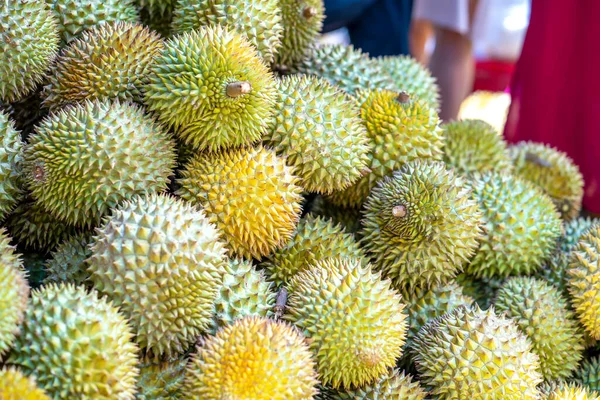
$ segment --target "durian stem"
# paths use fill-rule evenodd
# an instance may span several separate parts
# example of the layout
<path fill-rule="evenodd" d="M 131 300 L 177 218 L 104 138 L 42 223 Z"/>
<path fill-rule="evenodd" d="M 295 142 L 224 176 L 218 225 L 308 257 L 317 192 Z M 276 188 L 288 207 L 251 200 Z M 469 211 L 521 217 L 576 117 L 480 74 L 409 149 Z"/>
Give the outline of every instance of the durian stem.
<path fill-rule="evenodd" d="M 226 88 L 226 92 L 227 96 L 234 98 L 238 97 L 242 95 L 251 93 L 252 89 L 250 82 L 244 81 L 239 81 L 237 82 L 233 82 L 228 84 Z"/>
<path fill-rule="evenodd" d="M 303 17 L 308 20 L 309 20 L 315 16 L 316 16 L 318 12 L 316 8 L 312 7 L 306 7 L 303 11 Z"/>
<path fill-rule="evenodd" d="M 398 205 L 398 206 L 393 207 L 392 211 L 392 215 L 397 218 L 404 218 L 402 217 L 406 216 L 406 207 L 402 205 Z"/>
<path fill-rule="evenodd" d="M 288 292 L 286 288 L 282 287 L 278 293 L 276 299 L 275 308 L 274 306 L 275 319 L 280 319 L 283 314 L 284 313 L 287 301 Z"/>
<path fill-rule="evenodd" d="M 35 180 L 40 181 L 44 180 L 45 174 L 43 167 L 39 165 L 36 165 L 33 169 L 33 176 Z"/>
<path fill-rule="evenodd" d="M 538 155 L 533 153 L 527 152 L 525 156 L 526 160 L 535 164 L 539 165 L 539 166 L 548 168 L 552 167 L 552 164 Z"/>
<path fill-rule="evenodd" d="M 407 103 L 410 101 L 410 97 L 408 93 L 404 91 L 400 92 L 397 98 L 397 101 L 400 103 Z"/>

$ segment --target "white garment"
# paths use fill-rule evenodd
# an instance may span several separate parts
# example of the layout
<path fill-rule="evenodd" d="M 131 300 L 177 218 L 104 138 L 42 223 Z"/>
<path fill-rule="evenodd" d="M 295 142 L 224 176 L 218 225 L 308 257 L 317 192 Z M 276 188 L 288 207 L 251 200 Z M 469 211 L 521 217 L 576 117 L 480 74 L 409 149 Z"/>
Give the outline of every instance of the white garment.
<path fill-rule="evenodd" d="M 481 11 L 486 9 L 486 0 L 479 0 L 473 18 L 473 27 L 470 22 L 471 20 L 469 13 L 470 0 L 414 0 L 412 18 L 416 20 L 426 20 L 430 21 L 435 25 L 457 32 L 464 35 L 471 35 L 474 27 L 479 23 Z"/>

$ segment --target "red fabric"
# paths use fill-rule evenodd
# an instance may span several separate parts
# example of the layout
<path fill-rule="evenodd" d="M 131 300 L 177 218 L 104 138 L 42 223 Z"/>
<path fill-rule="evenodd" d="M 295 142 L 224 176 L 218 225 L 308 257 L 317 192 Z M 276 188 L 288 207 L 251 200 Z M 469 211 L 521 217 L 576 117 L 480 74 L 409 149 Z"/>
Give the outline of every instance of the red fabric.
<path fill-rule="evenodd" d="M 516 67 L 511 88 L 512 101 L 504 134 L 507 140 L 513 143 L 525 140 L 547 143 L 568 154 L 580 168 L 586 184 L 584 200 L 584 207 L 595 214 L 600 212 L 600 0 L 533 0 L 530 21 L 521 56 Z"/>

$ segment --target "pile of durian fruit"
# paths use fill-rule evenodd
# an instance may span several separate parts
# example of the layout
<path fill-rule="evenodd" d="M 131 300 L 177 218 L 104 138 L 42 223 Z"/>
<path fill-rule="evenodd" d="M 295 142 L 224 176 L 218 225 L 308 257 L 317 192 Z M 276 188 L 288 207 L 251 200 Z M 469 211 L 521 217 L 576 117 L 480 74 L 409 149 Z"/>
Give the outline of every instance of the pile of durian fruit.
<path fill-rule="evenodd" d="M 319 0 L 0 0 L 0 217 L 0 399 L 213 399 L 217 400 L 318 399 L 599 399 L 600 371 L 596 340 L 600 338 L 600 224 L 580 215 L 584 183 L 578 168 L 564 153 L 538 143 L 507 145 L 498 131 L 481 120 L 440 121 L 438 88 L 426 69 L 407 56 L 374 58 L 350 46 L 318 44 L 325 11 Z"/>

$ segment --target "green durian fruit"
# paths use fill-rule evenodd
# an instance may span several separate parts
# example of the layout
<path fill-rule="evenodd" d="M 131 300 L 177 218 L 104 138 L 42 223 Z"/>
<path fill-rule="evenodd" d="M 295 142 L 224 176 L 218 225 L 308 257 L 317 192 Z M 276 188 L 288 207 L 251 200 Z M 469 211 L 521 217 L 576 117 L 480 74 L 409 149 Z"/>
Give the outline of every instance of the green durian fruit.
<path fill-rule="evenodd" d="M 567 278 L 567 273 L 569 266 L 570 254 L 560 251 L 553 253 L 542 268 L 538 272 L 536 276 L 544 280 L 552 285 L 560 291 L 564 295 L 568 298 Z"/>
<path fill-rule="evenodd" d="M 444 162 L 450 166 L 456 168 L 460 173 L 467 174 L 477 172 L 485 173 L 490 171 L 507 172 L 512 171 L 512 163 L 508 152 L 506 143 L 500 133 L 493 126 L 482 120 L 465 120 L 453 121 L 443 125 L 444 135 Z"/>
<path fill-rule="evenodd" d="M 136 195 L 161 191 L 166 189 L 168 178 L 176 164 L 175 144 L 163 127 L 145 114 L 142 108 L 132 104 L 95 100 L 76 105 L 53 114 L 40 125 L 25 150 L 25 175 L 33 196 L 40 205 L 57 218 L 69 224 L 81 226 L 93 226 L 117 204 Z"/>
<path fill-rule="evenodd" d="M 559 249 L 563 252 L 568 253 L 576 247 L 582 235 L 583 235 L 595 224 L 600 223 L 600 220 L 587 217 L 579 217 L 568 221 L 564 221 L 563 224 L 564 232 L 559 241 Z"/>
<path fill-rule="evenodd" d="M 538 357 L 531 349 L 531 344 L 525 335 L 521 333 L 513 320 L 495 314 L 493 307 L 484 312 L 476 305 L 471 307 L 459 307 L 439 318 L 432 320 L 421 329 L 415 339 L 412 350 L 416 366 L 421 378 L 422 384 L 430 388 L 432 395 L 441 400 L 460 400 L 464 399 L 483 400 L 529 400 L 540 399 L 536 386 L 542 382 Z"/>
<path fill-rule="evenodd" d="M 345 232 L 356 236 L 361 226 L 361 215 L 360 210 L 353 208 L 346 208 L 337 206 L 332 204 L 322 196 L 318 194 L 313 201 L 311 207 L 310 214 L 320 217 L 342 227 Z"/>
<path fill-rule="evenodd" d="M 558 289 L 541 280 L 530 277 L 513 277 L 506 280 L 503 286 L 497 291 L 494 306 L 497 312 L 505 312 L 507 317 L 512 318 L 527 336 L 532 344 L 532 351 L 539 356 L 540 370 L 545 380 L 564 379 L 569 378 L 577 367 L 583 355 L 584 345 L 583 335 L 578 326 L 573 312 L 568 309 L 567 301 Z"/>
<path fill-rule="evenodd" d="M 95 26 L 70 43 L 61 53 L 54 64 L 49 75 L 49 83 L 45 86 L 43 106 L 55 111 L 67 105 L 96 99 L 103 100 L 118 99 L 122 101 L 132 101 L 141 102 L 143 98 L 142 90 L 149 80 L 148 75 L 154 61 L 165 46 L 158 34 L 139 24 L 117 21 Z"/>
<path fill-rule="evenodd" d="M 314 216 L 309 214 L 301 219 L 294 235 L 283 248 L 277 250 L 260 265 L 269 273 L 269 279 L 279 284 L 289 285 L 290 280 L 300 272 L 310 267 L 316 262 L 327 258 L 338 257 L 364 259 L 365 255 L 352 235 L 343 231 L 342 227 L 329 220 Z"/>
<path fill-rule="evenodd" d="M 465 270 L 468 274 L 478 277 L 506 277 L 511 275 L 528 274 L 537 271 L 550 256 L 561 233 L 561 223 L 560 216 L 556 211 L 551 199 L 530 183 L 514 176 L 502 173 L 491 172 L 476 176 L 472 183 L 474 197 L 478 202 L 484 218 L 484 235 L 477 253 Z"/>
<path fill-rule="evenodd" d="M 386 56 L 376 58 L 380 69 L 391 75 L 395 86 L 399 89 L 405 91 L 411 95 L 427 103 L 436 110 L 440 108 L 440 91 L 435 78 L 431 75 L 430 71 L 410 56 Z"/>
<path fill-rule="evenodd" d="M 298 184 L 299 179 L 292 174 L 292 167 L 287 166 L 284 158 L 278 157 L 275 151 L 259 147 L 225 151 L 216 154 L 198 153 L 182 172 L 182 178 L 177 182 L 182 186 L 177 193 L 186 200 L 202 207 L 213 223 L 217 225 L 227 243 L 231 256 L 239 256 L 247 259 L 254 258 L 259 259 L 283 247 L 293 236 L 301 211 L 302 191 Z"/>
<path fill-rule="evenodd" d="M 543 190 L 547 195 L 551 197 L 557 209 L 565 220 L 569 220 L 578 217 L 581 209 L 584 192 L 584 182 L 578 166 L 566 154 L 544 144 L 529 142 L 522 142 L 509 148 L 514 165 L 514 174 L 529 181 Z"/>
<path fill-rule="evenodd" d="M 6 113 L 0 111 L 0 219 L 2 219 L 12 211 L 22 196 L 22 189 L 20 188 L 23 151 L 23 144 L 20 133 L 16 130 L 13 122 Z"/>
<path fill-rule="evenodd" d="M 482 215 L 462 177 L 458 176 L 441 162 L 415 161 L 406 164 L 390 177 L 385 177 L 373 190 L 365 203 L 361 243 L 366 251 L 371 254 L 374 265 L 383 271 L 384 275 L 390 278 L 398 288 L 430 287 L 448 282 L 459 273 L 475 253 L 481 237 Z"/>
<path fill-rule="evenodd" d="M 34 378 L 24 376 L 17 368 L 4 368 L 0 370 L 0 398 L 4 400 L 50 400 L 46 393 L 37 386 Z"/>
<path fill-rule="evenodd" d="M 383 89 L 395 91 L 400 89 L 395 86 L 390 74 L 379 66 L 378 62 L 367 54 L 351 45 L 335 44 L 328 44 L 318 46 L 314 45 L 306 51 L 303 58 L 293 67 L 291 72 L 318 76 L 327 80 L 332 84 L 351 94 L 363 89 L 379 90 Z"/>
<path fill-rule="evenodd" d="M 310 76 L 286 76 L 278 80 L 278 93 L 273 127 L 263 137 L 264 143 L 274 148 L 277 153 L 286 157 L 288 164 L 295 167 L 295 172 L 301 179 L 301 186 L 308 192 L 329 193 L 345 189 L 358 180 L 367 170 L 370 149 L 367 135 L 359 114 L 359 109 L 347 95 L 321 78 Z"/>
<path fill-rule="evenodd" d="M 46 256 L 43 254 L 32 252 L 26 250 L 22 252 L 23 265 L 26 272 L 28 282 L 31 289 L 35 289 L 41 286 L 46 276 L 45 268 L 44 265 L 46 261 Z M 16 251 L 19 251 L 18 247 Z"/>
<path fill-rule="evenodd" d="M 169 37 L 174 8 L 177 2 L 176 0 L 135 0 L 140 10 L 140 19 L 144 24 L 164 37 Z"/>
<path fill-rule="evenodd" d="M 80 232 L 81 230 L 66 223 L 60 220 L 49 213 L 37 202 L 31 199 L 27 199 L 16 207 L 7 219 L 6 223 L 11 235 L 18 243 L 26 248 L 33 249 L 42 252 L 51 252 L 57 245 L 71 236 Z"/>
<path fill-rule="evenodd" d="M 174 37 L 166 42 L 164 50 L 154 63 L 146 90 L 145 101 L 149 109 L 157 113 L 160 120 L 172 127 L 181 140 L 195 149 L 214 151 L 229 147 L 238 147 L 259 141 L 272 120 L 276 90 L 275 79 L 258 55 L 255 48 L 241 35 L 220 26 L 205 27 Z"/>
<path fill-rule="evenodd" d="M 0 103 L 10 103 L 22 99 L 33 91 L 37 85 L 43 81 L 44 76 L 54 59 L 58 51 L 59 41 L 57 20 L 44 2 L 40 0 L 3 0 L 0 5 Z"/>
<path fill-rule="evenodd" d="M 145 358 L 141 360 L 139 365 L 140 373 L 137 383 L 137 392 L 135 398 L 137 400 L 176 400 L 183 399 L 183 394 L 181 390 L 185 376 L 185 370 L 188 360 L 182 357 L 171 360 L 163 361 L 157 361 L 151 358 Z"/>
<path fill-rule="evenodd" d="M 0 228 L 0 362 L 4 354 L 9 350 L 20 330 L 20 326 L 23 320 L 24 314 L 27 307 L 27 301 L 29 294 L 29 287 L 22 261 L 19 255 L 15 252 L 15 248 L 10 243 L 10 238 L 6 233 L 5 228 Z"/>
<path fill-rule="evenodd" d="M 439 119 L 435 110 L 418 101 L 412 100 L 404 93 L 399 94 L 391 91 L 361 91 L 357 94 L 359 99 L 361 117 L 366 127 L 372 150 L 369 156 L 370 161 L 367 165 L 370 172 L 361 178 L 353 185 L 346 189 L 325 197 L 334 204 L 345 207 L 360 208 L 367 198 L 370 192 L 383 177 L 388 176 L 408 162 L 419 159 L 423 160 L 442 161 L 442 153 L 443 139 L 439 125 Z"/>
<path fill-rule="evenodd" d="M 373 384 L 387 373 L 388 369 L 394 366 L 397 358 L 402 355 L 402 347 L 405 343 L 407 324 L 404 308 L 400 295 L 392 289 L 390 280 L 383 280 L 378 272 L 373 272 L 370 265 L 363 266 L 358 259 L 337 257 L 317 261 L 310 267 L 298 273 L 290 282 L 288 300 L 284 317 L 302 330 L 309 339 L 309 345 L 316 360 L 321 383 L 336 389 L 346 389 Z"/>
<path fill-rule="evenodd" d="M 297 329 L 286 323 L 262 317 L 253 316 L 240 319 L 218 331 L 215 336 L 209 336 L 202 339 L 200 345 L 187 366 L 185 380 L 182 391 L 189 399 L 217 400 L 230 399 L 275 400 L 299 400 L 312 399 L 317 393 L 316 385 L 318 380 L 314 369 L 315 365 L 305 338 Z"/>
<path fill-rule="evenodd" d="M 221 26 L 245 36 L 268 66 L 272 63 L 281 45 L 281 39 L 283 31 L 281 12 L 278 0 L 208 0 L 204 1 L 188 0 L 178 0 L 173 13 L 172 30 L 173 34 L 179 34 L 199 29 L 205 26 Z"/>
<path fill-rule="evenodd" d="M 137 22 L 139 18 L 137 8 L 133 0 L 45 0 L 52 10 L 59 22 L 58 27 L 63 46 L 77 37 L 83 32 L 93 27 L 104 23 L 117 21 L 132 22 Z"/>
<path fill-rule="evenodd" d="M 396 369 L 390 371 L 384 376 L 372 384 L 351 390 L 345 391 L 339 391 L 327 390 L 319 397 L 324 400 L 382 400 L 387 399 L 410 400 L 425 400 L 427 397 L 427 392 L 410 376 Z"/>
<path fill-rule="evenodd" d="M 490 278 L 475 278 L 463 273 L 456 276 L 455 281 L 461 287 L 463 295 L 473 298 L 480 308 L 485 309 L 489 308 L 495 296 L 496 291 L 501 287 L 504 282 L 504 279 Z"/>
<path fill-rule="evenodd" d="M 267 317 L 271 315 L 271 311 L 275 305 L 275 294 L 272 290 L 272 284 L 267 282 L 263 271 L 257 271 L 249 260 L 233 259 L 224 264 L 222 282 L 215 301 L 215 309 L 211 331 L 212 335 L 222 327 L 232 324 L 236 320 L 248 316 L 256 316 Z"/>
<path fill-rule="evenodd" d="M 90 275 L 87 269 L 87 265 L 86 261 L 92 254 L 89 245 L 91 241 L 91 235 L 87 234 L 72 235 L 69 239 L 61 243 L 51 255 L 50 259 L 45 265 L 46 274 L 45 283 L 52 282 L 71 282 L 77 285 L 91 286 Z"/>
<path fill-rule="evenodd" d="M 171 356 L 183 353 L 211 323 L 214 302 L 221 283 L 225 249 L 219 238 L 219 232 L 207 219 L 204 212 L 181 200 L 170 196 L 154 194 L 146 197 L 139 197 L 124 203 L 113 211 L 98 231 L 91 244 L 92 256 L 87 260 L 90 279 L 98 291 L 107 295 L 129 320 L 136 333 L 136 341 L 140 347 L 157 356 Z"/>
<path fill-rule="evenodd" d="M 28 376 L 35 376 L 38 386 L 46 391 L 50 397 L 58 399 L 102 400 L 133 399 L 138 372 L 137 363 L 137 346 L 132 342 L 133 334 L 125 319 L 113 305 L 94 291 L 88 293 L 84 287 L 68 284 L 57 284 L 51 283 L 32 291 L 21 332 L 7 360 L 7 364 L 16 365 Z"/>
<path fill-rule="evenodd" d="M 322 29 L 325 16 L 324 12 L 325 8 L 323 0 L 279 0 L 279 6 L 281 10 L 283 33 L 281 40 L 281 46 L 276 54 L 275 61 L 276 65 L 281 69 L 288 70 L 302 60 L 311 47 L 316 41 Z"/>
<path fill-rule="evenodd" d="M 593 225 L 581 238 L 578 244 L 572 252 L 570 256 L 567 273 L 567 281 L 572 303 L 578 317 L 586 332 L 594 339 L 600 339 L 600 306 L 600 225 Z"/>
<path fill-rule="evenodd" d="M 575 375 L 575 381 L 581 384 L 586 387 L 590 390 L 596 392 L 600 392 L 600 357 L 596 356 L 585 360 L 581 363 Z"/>
<path fill-rule="evenodd" d="M 567 384 L 563 383 L 549 393 L 543 400 L 600 400 L 600 396 L 584 387 L 582 387 L 572 383 Z"/>

